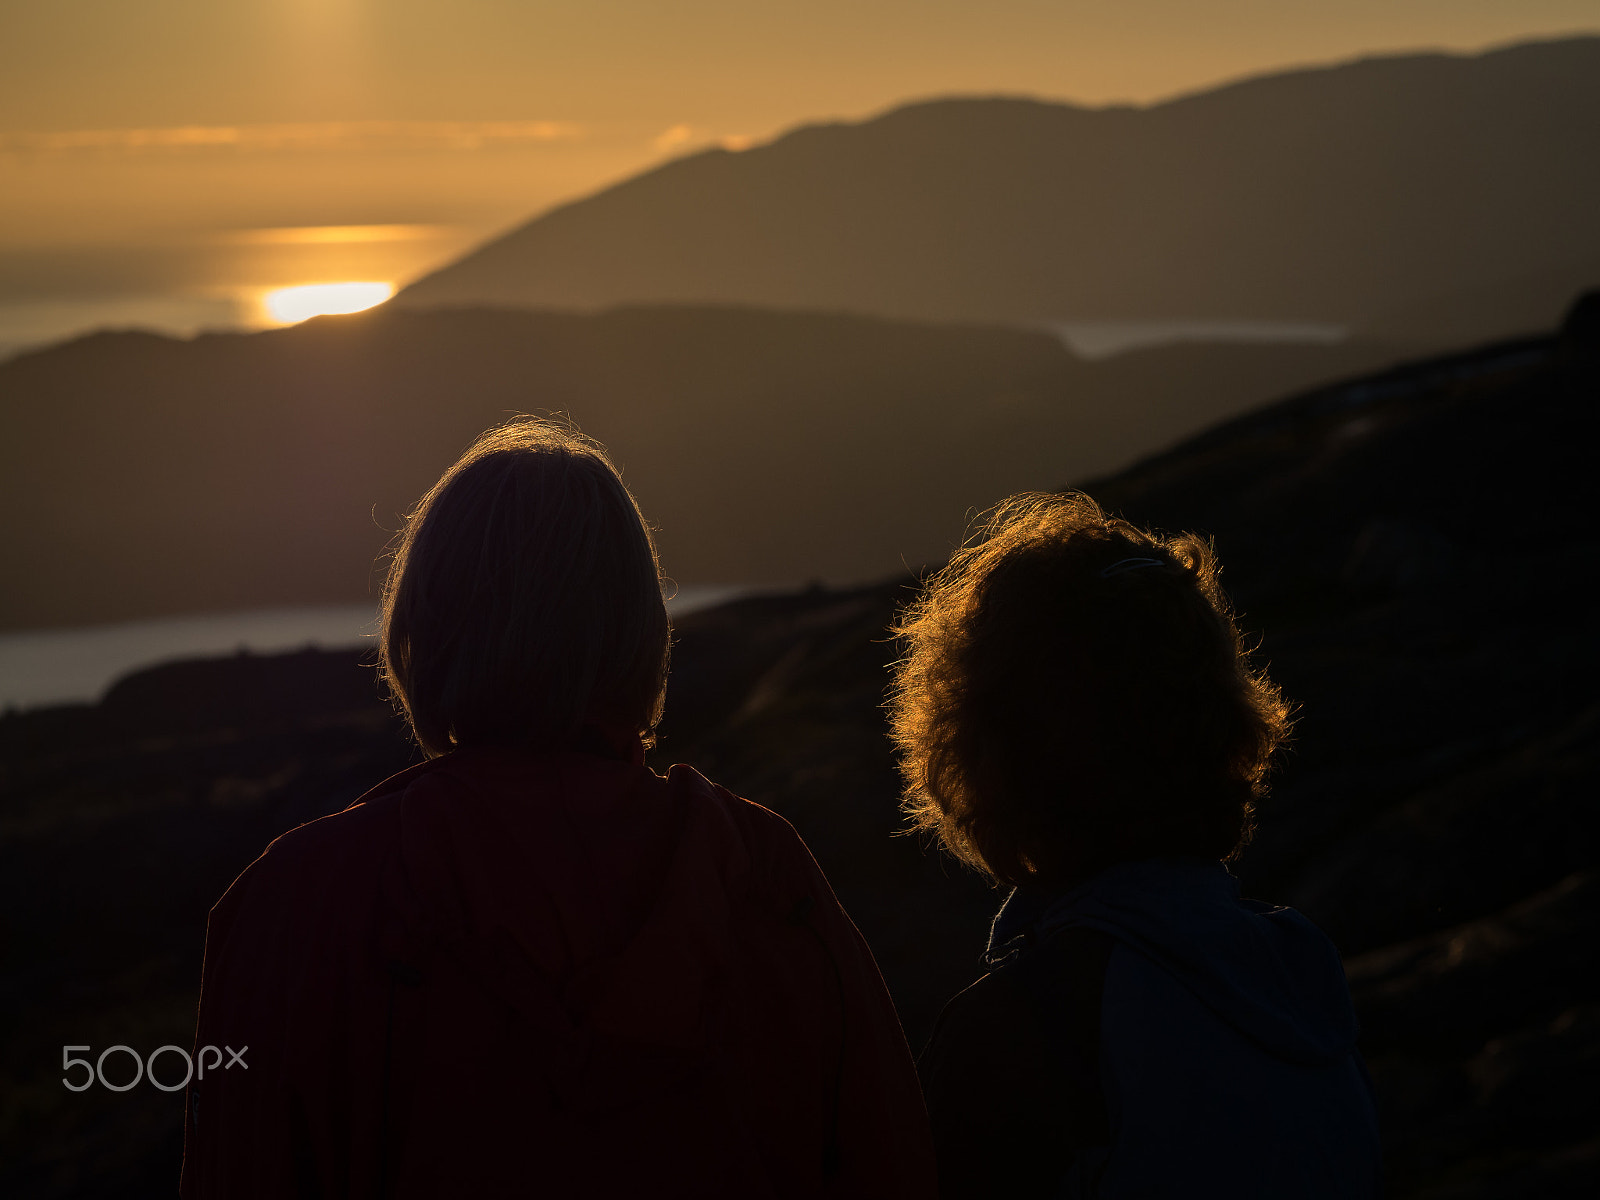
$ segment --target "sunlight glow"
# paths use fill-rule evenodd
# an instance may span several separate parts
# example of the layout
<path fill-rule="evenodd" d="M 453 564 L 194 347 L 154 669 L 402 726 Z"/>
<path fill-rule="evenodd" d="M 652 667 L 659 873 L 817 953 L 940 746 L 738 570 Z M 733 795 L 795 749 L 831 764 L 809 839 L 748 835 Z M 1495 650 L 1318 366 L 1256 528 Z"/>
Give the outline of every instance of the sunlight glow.
<path fill-rule="evenodd" d="M 455 231 L 450 226 L 389 224 L 385 225 L 357 225 L 270 227 L 227 231 L 216 235 L 216 240 L 226 244 L 247 245 L 311 245 L 375 243 L 432 240 L 448 236 Z"/>
<path fill-rule="evenodd" d="M 587 130 L 570 122 L 543 120 L 501 121 L 383 121 L 379 120 L 246 125 L 0 132 L 0 153 L 53 152 L 98 152 L 136 153 L 226 149 L 230 151 L 433 149 L 475 150 L 494 146 L 584 140 Z"/>
<path fill-rule="evenodd" d="M 669 127 L 653 139 L 652 143 L 657 152 L 670 152 L 695 140 L 700 131 L 691 125 L 679 123 Z"/>
<path fill-rule="evenodd" d="M 283 324 L 292 324 L 320 315 L 343 314 L 363 311 L 386 301 L 394 294 L 395 287 L 389 282 L 352 281 L 297 286 L 278 289 L 267 293 L 263 298 L 264 309 L 274 321 Z"/>

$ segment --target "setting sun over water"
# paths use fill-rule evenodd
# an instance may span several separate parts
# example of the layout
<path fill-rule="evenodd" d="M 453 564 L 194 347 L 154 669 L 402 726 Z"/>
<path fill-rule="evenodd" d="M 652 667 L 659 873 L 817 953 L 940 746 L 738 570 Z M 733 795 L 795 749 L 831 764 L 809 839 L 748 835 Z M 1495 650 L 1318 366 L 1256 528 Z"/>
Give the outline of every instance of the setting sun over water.
<path fill-rule="evenodd" d="M 267 292 L 262 299 L 263 308 L 273 321 L 282 324 L 293 324 L 315 316 L 352 313 L 371 308 L 389 299 L 396 291 L 392 283 L 373 281 L 346 281 L 288 287 Z"/>

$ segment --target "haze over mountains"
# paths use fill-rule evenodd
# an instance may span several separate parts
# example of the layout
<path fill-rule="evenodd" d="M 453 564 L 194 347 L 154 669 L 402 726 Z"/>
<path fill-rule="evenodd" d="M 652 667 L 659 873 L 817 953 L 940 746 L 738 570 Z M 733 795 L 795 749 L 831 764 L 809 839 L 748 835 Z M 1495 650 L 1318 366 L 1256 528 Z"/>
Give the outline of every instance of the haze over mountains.
<path fill-rule="evenodd" d="M 374 600 L 374 560 L 413 503 L 478 433 L 520 412 L 562 411 L 610 448 L 658 532 L 665 568 L 682 585 L 865 581 L 948 556 L 971 514 L 1022 488 L 1047 488 L 1113 468 L 1212 422 L 1313 382 L 1368 370 L 1397 356 L 1390 346 L 1361 340 L 1326 346 L 1170 346 L 1086 364 L 1046 334 L 993 326 L 940 326 L 844 316 L 678 307 L 587 315 L 509 311 L 377 312 L 251 335 L 208 335 L 186 342 L 144 334 L 101 334 L 0 364 L 0 618 L 0 629 L 64 626 L 171 614 Z"/>
<path fill-rule="evenodd" d="M 705 302 L 848 311 L 937 320 L 1187 319 L 1321 321 L 1445 345 L 1552 327 L 1574 294 L 1600 277 L 1600 37 L 1522 44 L 1472 57 L 1436 54 L 1381 58 L 1261 77 L 1145 108 L 1090 108 L 1018 98 L 956 99 L 910 105 L 864 123 L 809 125 L 750 151 L 705 150 L 548 213 L 404 290 L 395 303 L 409 308 L 473 303 L 587 309 L 620 303 Z"/>

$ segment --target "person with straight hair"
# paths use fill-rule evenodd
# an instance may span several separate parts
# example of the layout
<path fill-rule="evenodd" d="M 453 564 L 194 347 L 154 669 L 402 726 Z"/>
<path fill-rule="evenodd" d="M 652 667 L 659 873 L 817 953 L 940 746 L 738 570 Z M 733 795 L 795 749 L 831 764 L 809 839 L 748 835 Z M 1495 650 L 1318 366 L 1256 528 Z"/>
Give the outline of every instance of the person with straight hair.
<path fill-rule="evenodd" d="M 925 589 L 898 627 L 908 651 L 898 665 L 890 712 L 913 823 L 1010 893 L 994 921 L 986 955 L 989 973 L 949 1002 L 920 1061 L 945 1200 L 984 1197 L 1211 1197 L 1247 1200 L 1374 1197 L 1379 1191 L 1379 1142 L 1370 1084 L 1355 1045 L 1357 1027 L 1339 955 L 1326 936 L 1295 910 L 1243 899 L 1226 865 L 1243 850 L 1275 750 L 1289 733 L 1289 706 L 1248 654 L 1219 582 L 1212 546 L 1194 534 L 1162 538 L 1106 514 L 1086 494 L 1024 494 L 1006 502 Z"/>
<path fill-rule="evenodd" d="M 671 636 L 651 534 L 618 474 L 597 444 L 547 422 L 525 420 L 485 433 L 423 498 L 404 526 L 383 593 L 380 670 L 426 757 L 340 811 L 280 836 L 232 885 L 210 913 L 195 1054 L 205 1069 L 187 1091 L 183 1197 L 932 1197 L 933 1153 L 914 1065 L 873 957 L 790 824 L 678 765 L 661 777 L 645 767 L 645 749 L 661 716 Z M 209 1065 L 209 1046 L 243 1054 L 238 1064 Z"/>

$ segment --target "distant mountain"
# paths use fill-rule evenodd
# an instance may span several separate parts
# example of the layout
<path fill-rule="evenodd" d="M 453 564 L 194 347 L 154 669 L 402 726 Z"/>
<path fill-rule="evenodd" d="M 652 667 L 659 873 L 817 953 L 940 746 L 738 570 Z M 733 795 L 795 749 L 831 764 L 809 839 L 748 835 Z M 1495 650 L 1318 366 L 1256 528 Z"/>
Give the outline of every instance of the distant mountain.
<path fill-rule="evenodd" d="M 705 150 L 548 213 L 404 290 L 394 303 L 407 307 L 492 303 L 584 309 L 621 303 L 706 302 L 853 311 L 909 318 L 999 321 L 1190 318 L 1325 321 L 1385 332 L 1388 316 L 1428 303 L 1446 318 L 1427 332 L 1441 345 L 1552 327 L 1574 293 L 1600 278 L 1600 37 L 1518 45 L 1473 57 L 1437 54 L 1377 58 L 1256 78 L 1152 106 L 1091 109 L 1028 99 L 951 99 L 911 105 L 862 123 L 806 126 L 749 151 Z M 1476 291 L 1492 301 L 1454 314 L 1434 301 Z"/>
<path fill-rule="evenodd" d="M 611 448 L 659 534 L 665 568 L 681 583 L 760 584 L 859 580 L 947 556 L 970 512 L 1014 492 L 1112 468 L 1230 414 L 1315 381 L 1371 369 L 1396 353 L 1370 341 L 1333 346 L 1176 346 L 1085 364 L 1047 335 L 1000 327 L 932 326 L 853 317 L 681 308 L 580 315 L 508 311 L 378 312 L 252 335 L 209 335 L 187 343 L 146 334 L 100 334 L 0 365 L 0 629 L 313 602 L 359 601 L 375 595 L 373 561 L 412 504 L 477 434 L 519 412 L 562 411 Z"/>

